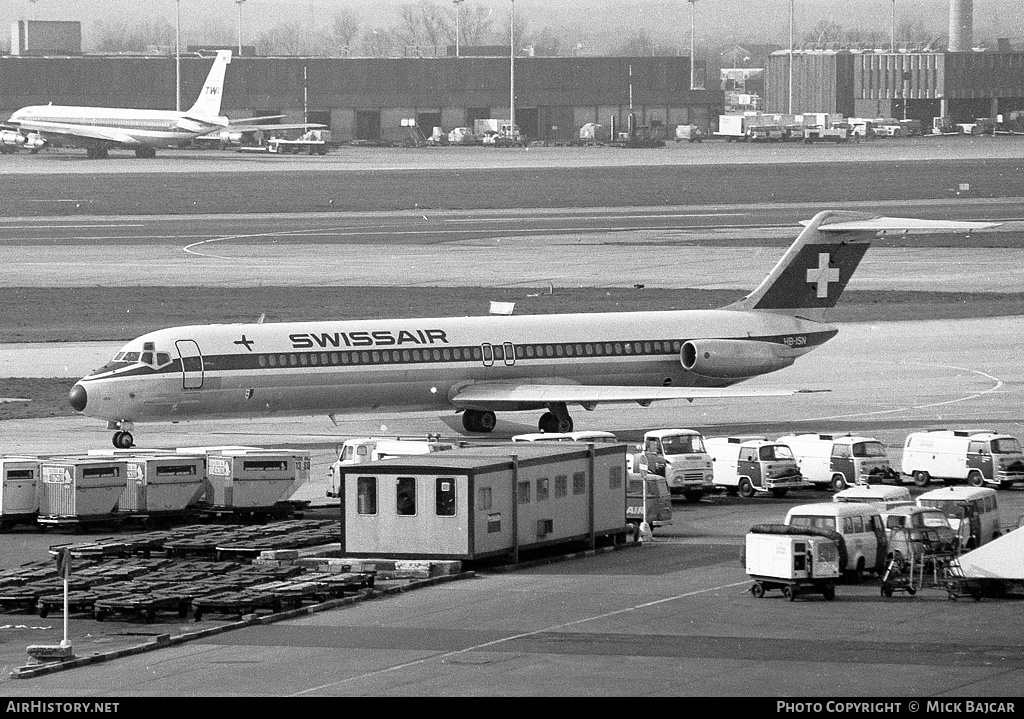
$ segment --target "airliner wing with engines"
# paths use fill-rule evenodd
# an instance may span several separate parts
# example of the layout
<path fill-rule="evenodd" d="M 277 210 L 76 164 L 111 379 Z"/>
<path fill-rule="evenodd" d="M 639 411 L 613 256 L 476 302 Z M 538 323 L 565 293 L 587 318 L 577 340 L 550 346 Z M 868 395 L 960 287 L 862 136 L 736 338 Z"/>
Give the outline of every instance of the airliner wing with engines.
<path fill-rule="evenodd" d="M 632 403 L 647 406 L 656 401 L 778 396 L 818 390 L 798 389 L 770 390 L 734 386 L 745 380 L 782 369 L 835 336 L 839 329 L 824 322 L 824 313 L 834 306 L 877 233 L 884 231 L 969 232 L 996 227 L 997 223 L 923 220 L 879 217 L 849 211 L 823 211 L 813 217 L 761 284 L 743 299 L 719 309 L 671 311 L 197 325 L 158 330 L 129 341 L 108 363 L 80 380 L 70 391 L 70 404 L 79 413 L 107 421 L 115 447 L 131 447 L 135 422 L 337 414 L 381 409 L 459 411 L 467 432 L 493 431 L 497 411 L 542 411 L 538 427 L 543 432 L 572 432 L 571 405 L 590 410 L 601 404 Z"/>
<path fill-rule="evenodd" d="M 17 146 L 27 144 L 17 140 L 19 136 L 31 140 L 38 145 L 55 144 L 86 148 L 89 157 L 104 158 L 111 148 L 133 149 L 138 157 L 154 157 L 157 148 L 183 144 L 197 137 L 229 126 L 229 120 L 220 114 L 223 86 L 226 68 L 231 60 L 231 50 L 219 50 L 197 100 L 187 111 L 48 105 L 28 106 L 15 111 L 5 124 L 12 129 L 0 132 L 0 142 Z"/>

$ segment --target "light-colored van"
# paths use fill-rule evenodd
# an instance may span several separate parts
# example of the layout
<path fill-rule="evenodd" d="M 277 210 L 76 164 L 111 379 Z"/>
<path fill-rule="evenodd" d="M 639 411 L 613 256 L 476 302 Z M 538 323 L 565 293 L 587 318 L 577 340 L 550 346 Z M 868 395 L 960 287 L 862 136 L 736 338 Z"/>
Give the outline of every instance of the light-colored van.
<path fill-rule="evenodd" d="M 996 491 L 986 487 L 945 487 L 920 494 L 917 499 L 918 506 L 940 509 L 946 516 L 950 525 L 961 539 L 963 549 L 973 549 L 1000 536 L 1001 530 L 1001 523 Z"/>
<path fill-rule="evenodd" d="M 826 502 L 796 506 L 790 509 L 785 518 L 785 525 L 796 527 L 806 527 L 831 530 L 837 532 L 843 541 L 840 551 L 841 570 L 858 581 L 862 580 L 865 572 L 874 572 L 880 575 L 884 568 L 887 549 L 886 534 L 879 510 L 871 504 L 846 502 Z"/>
<path fill-rule="evenodd" d="M 833 496 L 833 502 L 857 502 L 875 505 L 883 514 L 896 507 L 903 506 L 915 506 L 908 488 L 892 486 L 871 486 L 859 485 L 836 492 Z"/>
<path fill-rule="evenodd" d="M 776 497 L 784 497 L 788 490 L 809 487 L 809 483 L 804 482 L 795 459 L 789 447 L 782 443 L 769 440 L 765 437 L 722 437 L 707 439 L 704 444 L 712 460 L 714 487 L 725 489 L 727 493 L 738 494 L 743 497 L 752 497 L 756 494 L 770 493 Z"/>
<path fill-rule="evenodd" d="M 888 479 L 900 480 L 899 475 L 891 469 L 890 463 L 884 444 L 874 438 L 849 435 L 807 433 L 782 436 L 777 440 L 790 447 L 797 461 L 804 479 L 818 486 L 831 487 L 835 492 L 857 484 L 881 483 Z"/>
<path fill-rule="evenodd" d="M 910 433 L 905 440 L 902 461 L 902 474 L 910 475 L 917 486 L 926 487 L 933 478 L 949 483 L 965 481 L 973 487 L 993 486 L 1005 489 L 1016 483 L 1024 483 L 1024 451 L 1016 438 L 987 429 L 967 429 L 963 430 L 932 430 Z"/>

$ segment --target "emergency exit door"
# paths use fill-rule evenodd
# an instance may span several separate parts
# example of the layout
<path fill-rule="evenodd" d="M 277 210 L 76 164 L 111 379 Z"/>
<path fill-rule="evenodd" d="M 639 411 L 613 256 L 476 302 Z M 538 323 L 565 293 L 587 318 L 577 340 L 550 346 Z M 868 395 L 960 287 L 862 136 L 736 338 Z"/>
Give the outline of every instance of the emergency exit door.
<path fill-rule="evenodd" d="M 179 340 L 175 344 L 180 358 L 183 378 L 183 389 L 201 389 L 204 381 L 203 359 L 197 343 L 191 340 Z"/>

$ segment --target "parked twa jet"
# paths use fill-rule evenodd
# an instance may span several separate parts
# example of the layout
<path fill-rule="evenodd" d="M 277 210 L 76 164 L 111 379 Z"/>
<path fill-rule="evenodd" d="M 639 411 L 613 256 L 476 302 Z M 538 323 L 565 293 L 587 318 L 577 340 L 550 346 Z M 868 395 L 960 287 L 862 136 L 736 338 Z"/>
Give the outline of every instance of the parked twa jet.
<path fill-rule="evenodd" d="M 226 67 L 231 62 L 232 51 L 224 50 L 218 52 L 198 98 L 193 106 L 185 112 L 161 110 L 47 105 L 24 107 L 14 112 L 5 124 L 14 128 L 0 131 L 0 143 L 16 146 L 30 144 L 33 150 L 50 143 L 86 148 L 89 158 L 105 158 L 110 148 L 134 149 L 137 157 L 155 157 L 157 147 L 182 144 L 202 135 L 228 127 L 231 122 L 220 113 L 223 86 Z"/>
<path fill-rule="evenodd" d="M 148 333 L 126 344 L 109 363 L 80 380 L 69 393 L 74 410 L 107 421 L 115 447 L 132 447 L 135 421 L 326 414 L 380 409 L 461 411 L 467 432 L 489 432 L 496 426 L 495 411 L 541 410 L 540 431 L 571 432 L 570 404 L 590 410 L 602 403 L 637 403 L 645 407 L 655 401 L 787 395 L 815 390 L 760 390 L 729 387 L 749 378 L 782 369 L 836 335 L 839 330 L 822 322 L 824 311 L 834 306 L 876 233 L 886 230 L 967 232 L 997 226 L 991 223 L 900 219 L 828 210 L 816 215 L 758 288 L 738 302 L 713 310 L 204 325 L 179 327 Z"/>

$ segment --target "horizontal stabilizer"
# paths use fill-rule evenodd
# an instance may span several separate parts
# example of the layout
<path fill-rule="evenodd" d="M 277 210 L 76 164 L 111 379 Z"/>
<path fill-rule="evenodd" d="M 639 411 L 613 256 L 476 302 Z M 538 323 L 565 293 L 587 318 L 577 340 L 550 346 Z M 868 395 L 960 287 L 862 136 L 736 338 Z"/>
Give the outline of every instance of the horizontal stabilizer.
<path fill-rule="evenodd" d="M 821 224 L 817 230 L 821 232 L 880 232 L 885 231 L 914 232 L 966 232 L 991 229 L 999 226 L 1002 223 L 962 221 L 928 220 L 911 218 L 885 217 L 880 216 L 865 219 Z M 812 220 L 801 221 L 801 225 L 808 226 Z"/>
<path fill-rule="evenodd" d="M 672 387 L 604 386 L 498 383 L 487 382 L 468 385 L 461 389 L 451 397 L 452 404 L 461 409 L 482 409 L 497 410 L 524 407 L 537 407 L 552 403 L 559 403 L 583 405 L 636 403 L 645 405 L 655 401 L 738 398 L 785 396 L 804 393 L 825 392 L 830 390 L 788 390 L 752 389 L 740 387 L 714 388 Z"/>

